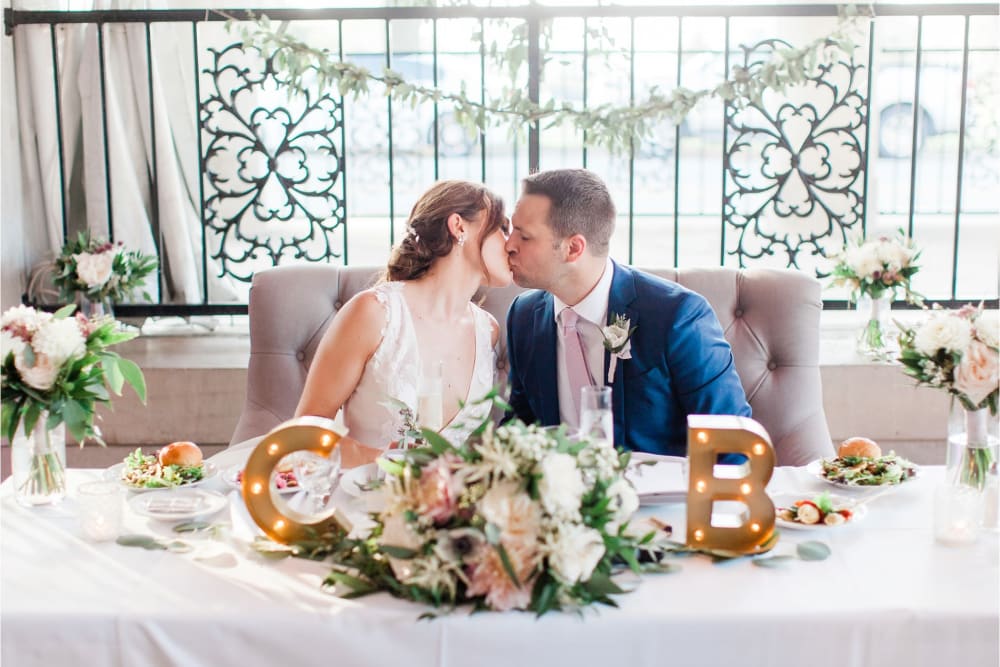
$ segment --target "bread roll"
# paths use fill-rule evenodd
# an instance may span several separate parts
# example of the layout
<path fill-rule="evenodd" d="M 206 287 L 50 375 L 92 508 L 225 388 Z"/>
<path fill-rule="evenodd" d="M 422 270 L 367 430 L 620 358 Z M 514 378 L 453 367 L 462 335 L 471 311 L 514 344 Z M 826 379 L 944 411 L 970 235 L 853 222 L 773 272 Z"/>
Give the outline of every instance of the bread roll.
<path fill-rule="evenodd" d="M 862 437 L 852 437 L 842 442 L 838 449 L 838 457 L 851 457 L 874 458 L 880 457 L 882 453 L 880 448 L 876 442 L 868 438 Z"/>
<path fill-rule="evenodd" d="M 172 465 L 176 465 L 184 467 L 191 467 L 200 465 L 204 459 L 201 450 L 195 443 L 186 441 L 182 441 L 169 444 L 160 449 L 158 453 L 158 458 L 162 466 Z"/>

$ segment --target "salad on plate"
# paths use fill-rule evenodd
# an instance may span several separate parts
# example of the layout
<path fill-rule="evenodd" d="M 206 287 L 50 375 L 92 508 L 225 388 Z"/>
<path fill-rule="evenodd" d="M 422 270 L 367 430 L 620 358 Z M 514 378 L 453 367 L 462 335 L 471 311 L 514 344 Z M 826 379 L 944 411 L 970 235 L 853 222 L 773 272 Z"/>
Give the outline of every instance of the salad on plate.
<path fill-rule="evenodd" d="M 210 476 L 210 467 L 204 463 L 200 448 L 192 442 L 177 442 L 165 446 L 154 455 L 144 454 L 140 447 L 127 456 L 122 463 L 112 467 L 109 472 L 128 488 L 136 490 L 166 489 L 197 484 Z"/>
<path fill-rule="evenodd" d="M 775 499 L 776 509 L 776 519 L 779 524 L 788 527 L 841 526 L 861 519 L 865 513 L 865 505 L 859 505 L 853 500 L 836 496 L 824 492 L 812 497 L 799 497 L 791 496 Z"/>

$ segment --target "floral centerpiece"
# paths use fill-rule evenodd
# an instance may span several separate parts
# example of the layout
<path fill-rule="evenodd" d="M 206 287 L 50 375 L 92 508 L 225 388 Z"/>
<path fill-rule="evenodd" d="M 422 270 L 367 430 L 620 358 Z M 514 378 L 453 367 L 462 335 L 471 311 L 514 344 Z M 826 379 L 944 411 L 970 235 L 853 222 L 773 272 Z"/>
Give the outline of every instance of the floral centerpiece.
<path fill-rule="evenodd" d="M 29 505 L 58 501 L 65 494 L 65 436 L 56 435 L 66 429 L 82 444 L 88 439 L 101 440 L 99 428 L 94 423 L 95 405 L 110 402 L 109 390 L 119 396 L 126 381 L 144 403 L 146 394 L 143 374 L 136 364 L 110 351 L 109 347 L 135 337 L 135 333 L 120 330 L 116 321 L 110 318 L 88 319 L 81 315 L 71 316 L 75 306 L 70 304 L 53 314 L 18 305 L 6 311 L 0 319 L 0 366 L 2 370 L 2 435 L 11 442 L 14 477 L 19 499 Z"/>
<path fill-rule="evenodd" d="M 448 607 L 470 602 L 477 609 L 501 610 L 522 609 L 539 613 L 597 603 L 614 604 L 610 595 L 625 592 L 611 580 L 612 568 L 624 563 L 634 570 L 668 568 L 654 559 L 640 564 L 642 550 L 656 551 L 656 530 L 640 536 L 630 531 L 628 521 L 639 505 L 634 487 L 622 476 L 629 457 L 605 442 L 569 439 L 563 429 L 550 430 L 513 421 L 495 429 L 488 420 L 461 446 L 452 445 L 434 431 L 423 429 L 426 445 L 406 450 L 398 461 L 379 460 L 387 475 L 366 493 L 379 493 L 383 508 L 372 515 L 374 526 L 370 533 L 358 539 L 341 534 L 320 536 L 313 542 L 294 545 L 293 550 L 310 558 L 332 558 L 334 568 L 325 583 L 353 596 L 382 591 L 410 600 Z"/>
<path fill-rule="evenodd" d="M 916 263 L 921 253 L 900 229 L 894 238 L 884 236 L 850 245 L 836 258 L 837 262 L 831 274 L 833 278 L 831 287 L 844 286 L 849 288 L 849 300 L 858 303 L 860 309 L 869 311 L 866 324 L 858 339 L 859 350 L 874 356 L 884 356 L 887 339 L 885 330 L 885 321 L 892 302 L 901 291 L 906 300 L 912 303 L 922 303 L 922 296 L 911 289 L 910 282 L 919 269 Z"/>
<path fill-rule="evenodd" d="M 918 326 L 910 328 L 901 325 L 899 358 L 905 373 L 915 378 L 919 384 L 946 390 L 955 399 L 958 425 L 949 436 L 949 470 L 957 476 L 957 481 L 982 489 L 996 461 L 997 438 L 995 432 L 997 416 L 1000 357 L 998 350 L 998 332 L 1000 325 L 996 311 L 985 311 L 980 307 L 967 306 L 955 311 L 937 310 Z"/>
<path fill-rule="evenodd" d="M 122 243 L 112 243 L 100 238 L 91 237 L 89 232 L 81 232 L 76 238 L 66 242 L 55 262 L 53 273 L 53 281 L 64 299 L 72 299 L 79 294 L 91 302 L 108 306 L 132 298 L 134 292 L 142 287 L 145 278 L 158 268 L 158 259 L 154 256 L 127 250 Z M 142 296 L 148 301 L 153 301 L 148 292 L 143 291 Z"/>

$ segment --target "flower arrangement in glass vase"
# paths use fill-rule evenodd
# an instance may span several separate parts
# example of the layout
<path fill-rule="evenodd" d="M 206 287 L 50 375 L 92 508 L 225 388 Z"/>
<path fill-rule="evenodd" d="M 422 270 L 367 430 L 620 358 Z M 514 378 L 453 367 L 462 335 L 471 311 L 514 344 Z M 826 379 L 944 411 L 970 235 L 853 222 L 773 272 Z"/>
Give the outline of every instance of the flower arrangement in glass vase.
<path fill-rule="evenodd" d="M 75 305 L 70 304 L 54 314 L 19 305 L 6 311 L 0 319 L 0 366 L 2 370 L 2 434 L 12 445 L 12 467 L 17 500 L 26 506 L 58 502 L 65 494 L 65 433 L 66 429 L 82 444 L 89 438 L 104 444 L 98 427 L 94 422 L 96 404 L 110 402 L 109 390 L 119 396 L 127 382 L 144 403 L 146 394 L 144 377 L 139 366 L 111 351 L 109 347 L 136 337 L 135 333 L 121 330 L 117 322 L 109 317 L 89 319 L 80 314 L 72 316 Z"/>
<path fill-rule="evenodd" d="M 949 424 L 949 439 L 947 457 L 948 472 L 952 482 L 972 486 L 983 491 L 992 476 L 995 482 L 998 447 L 997 427 L 1000 357 L 998 350 L 998 336 L 1000 325 L 996 311 L 984 311 L 982 307 L 966 306 L 958 310 L 934 310 L 926 320 L 911 329 L 900 324 L 900 359 L 905 373 L 915 378 L 920 385 L 944 389 L 953 396 L 952 414 Z"/>
<path fill-rule="evenodd" d="M 907 302 L 920 304 L 924 300 L 922 296 L 911 289 L 910 282 L 919 269 L 916 263 L 921 253 L 900 228 L 894 238 L 883 236 L 866 241 L 862 239 L 853 245 L 849 245 L 836 257 L 837 263 L 831 273 L 833 287 L 846 286 L 849 290 L 849 300 L 857 303 L 858 309 L 866 319 L 857 341 L 859 352 L 876 358 L 888 359 L 890 352 L 886 347 L 891 341 L 887 328 L 889 313 L 892 302 L 901 290 Z"/>
<path fill-rule="evenodd" d="M 479 610 L 529 610 L 538 614 L 596 603 L 615 604 L 609 596 L 625 591 L 610 579 L 614 567 L 627 566 L 636 571 L 671 569 L 653 557 L 640 564 L 639 555 L 645 548 L 651 554 L 660 549 L 657 537 L 668 534 L 653 530 L 641 536 L 630 530 L 628 521 L 640 504 L 635 489 L 622 475 L 630 457 L 603 441 L 578 440 L 568 437 L 564 428 L 548 429 L 513 421 L 496 428 L 486 419 L 463 445 L 454 446 L 433 430 L 423 429 L 424 445 L 402 451 L 400 459 L 378 461 L 387 474 L 364 492 L 379 495 L 381 510 L 371 515 L 375 522 L 371 532 L 359 537 L 329 534 L 291 547 L 294 554 L 317 559 L 332 558 L 334 568 L 324 583 L 351 597 L 382 591 L 403 598 L 444 608 L 469 603 Z"/>
<path fill-rule="evenodd" d="M 127 250 L 121 242 L 113 243 L 98 237 L 91 237 L 90 232 L 80 232 L 77 237 L 66 242 L 54 263 L 53 282 L 64 299 L 77 300 L 82 312 L 88 316 L 113 315 L 113 304 L 132 298 L 133 293 L 141 288 L 146 277 L 157 269 L 158 261 L 155 256 Z M 148 292 L 143 291 L 142 296 L 148 301 L 153 301 Z"/>

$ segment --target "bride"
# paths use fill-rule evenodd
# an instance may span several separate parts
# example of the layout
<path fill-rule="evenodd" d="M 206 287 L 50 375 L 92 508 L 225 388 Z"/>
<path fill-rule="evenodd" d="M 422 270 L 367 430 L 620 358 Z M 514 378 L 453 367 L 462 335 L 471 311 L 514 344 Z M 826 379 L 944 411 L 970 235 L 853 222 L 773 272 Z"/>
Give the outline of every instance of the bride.
<path fill-rule="evenodd" d="M 494 386 L 495 352 L 499 329 L 494 317 L 470 301 L 480 286 L 501 287 L 510 284 L 512 277 L 504 247 L 509 227 L 501 199 L 482 185 L 456 180 L 436 182 L 415 204 L 408 219 L 405 237 L 393 248 L 382 282 L 350 299 L 339 311 L 320 342 L 295 414 L 332 417 L 341 409 L 350 434 L 340 440 L 343 465 L 348 468 L 372 461 L 402 435 L 405 428 L 400 402 L 417 414 L 418 387 L 424 378 L 440 376 L 442 435 L 455 444 L 462 442 L 490 411 L 490 404 L 470 405 Z"/>

